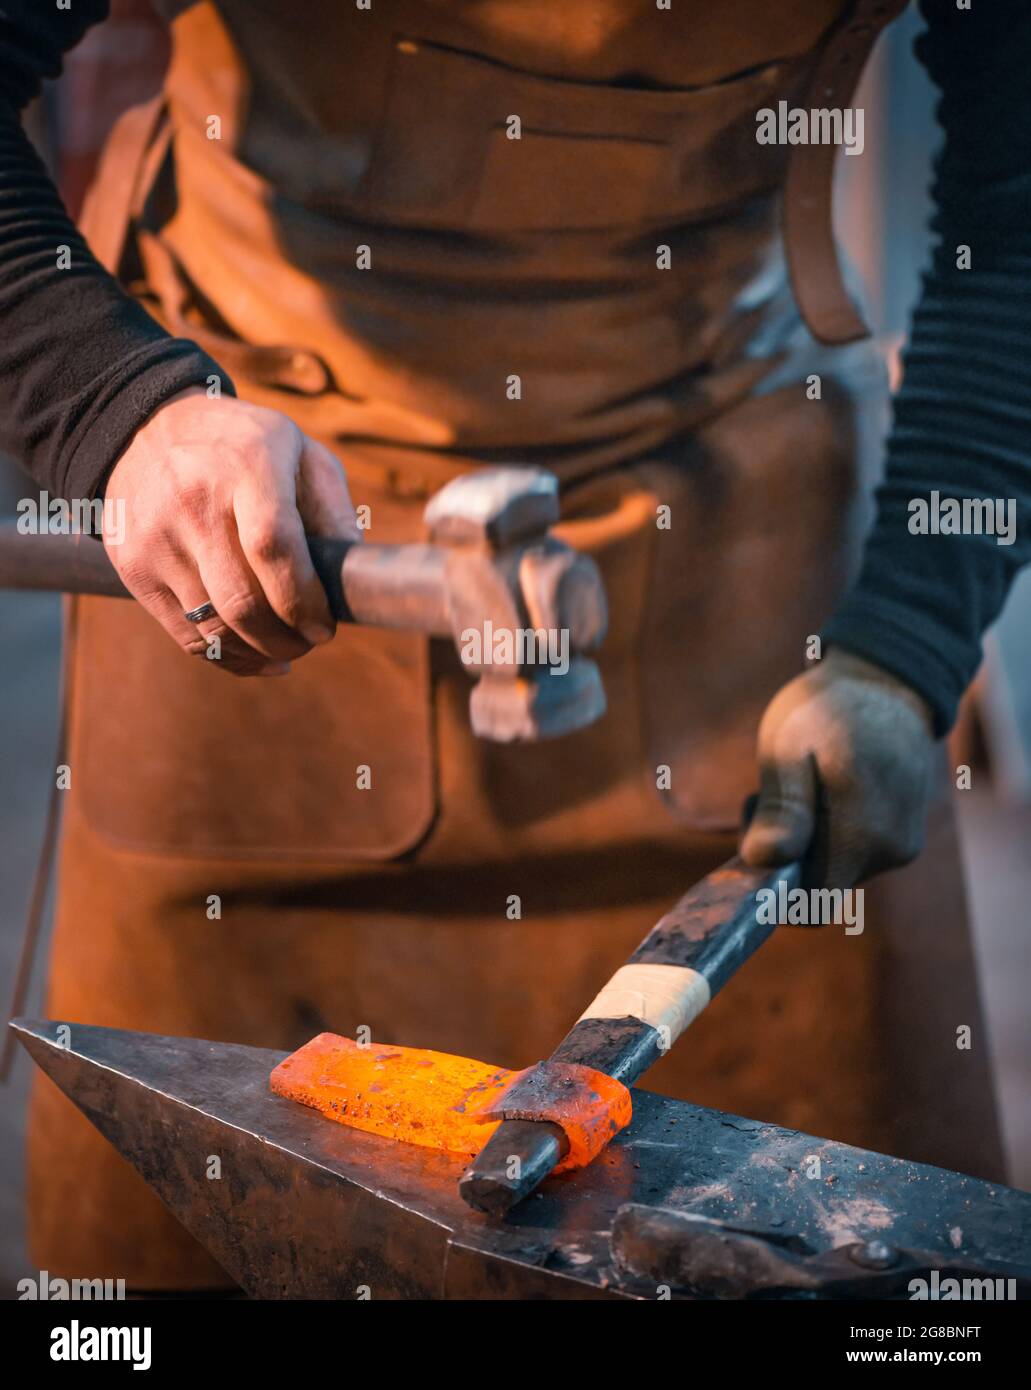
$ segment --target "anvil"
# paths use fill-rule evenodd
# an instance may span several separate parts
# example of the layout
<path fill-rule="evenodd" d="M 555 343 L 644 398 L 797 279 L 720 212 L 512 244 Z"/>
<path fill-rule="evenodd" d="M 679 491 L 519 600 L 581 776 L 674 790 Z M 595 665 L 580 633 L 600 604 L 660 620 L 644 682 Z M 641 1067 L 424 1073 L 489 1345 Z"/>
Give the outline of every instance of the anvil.
<path fill-rule="evenodd" d="M 271 1093 L 268 1076 L 287 1054 L 265 1049 L 68 1024 L 20 1020 L 11 1026 L 34 1059 L 156 1191 L 168 1207 L 248 1294 L 258 1298 L 572 1299 L 910 1297 L 913 1279 L 1013 1279 L 1001 1296 L 1031 1296 L 1031 1194 L 635 1089 L 633 1120 L 587 1168 L 547 1179 L 539 1191 L 498 1221 L 470 1209 L 457 1193 L 463 1159 L 330 1123 L 315 1112 Z"/>

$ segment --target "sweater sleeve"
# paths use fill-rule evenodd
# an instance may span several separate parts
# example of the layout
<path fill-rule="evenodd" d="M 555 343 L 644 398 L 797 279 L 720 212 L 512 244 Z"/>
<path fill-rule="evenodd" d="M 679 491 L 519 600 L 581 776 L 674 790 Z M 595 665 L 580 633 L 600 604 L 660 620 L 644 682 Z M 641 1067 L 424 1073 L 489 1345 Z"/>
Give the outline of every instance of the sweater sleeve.
<path fill-rule="evenodd" d="M 96 260 L 68 215 L 45 168 L 21 127 L 20 110 L 39 92 L 43 80 L 59 75 L 63 56 L 91 26 L 107 18 L 110 0 L 79 0 L 67 9 L 35 0 L 6 0 L 0 11 L 0 446 L 51 493 L 72 500 L 92 497 L 138 428 L 158 406 L 181 390 L 219 375 L 225 393 L 233 390 L 227 374 L 193 342 L 169 336 Z"/>
<path fill-rule="evenodd" d="M 949 731 L 960 699 L 981 661 L 982 635 L 999 614 L 1015 575 L 1031 558 L 1031 85 L 1031 6 L 1024 0 L 995 0 L 959 10 L 953 0 L 921 0 L 927 30 L 917 39 L 916 52 L 941 92 L 937 115 L 946 136 L 933 181 L 935 248 L 913 319 L 874 518 L 858 579 L 828 624 L 824 636 L 893 672 L 923 695 L 933 710 L 939 735 Z M 965 528 L 952 535 L 953 517 Z"/>

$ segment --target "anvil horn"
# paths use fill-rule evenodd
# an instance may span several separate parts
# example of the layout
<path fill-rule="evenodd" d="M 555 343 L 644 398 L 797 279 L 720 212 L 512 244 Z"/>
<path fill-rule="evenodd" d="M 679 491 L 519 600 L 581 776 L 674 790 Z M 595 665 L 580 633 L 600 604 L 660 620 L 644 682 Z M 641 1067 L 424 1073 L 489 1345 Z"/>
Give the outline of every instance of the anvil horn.
<path fill-rule="evenodd" d="M 566 1238 L 556 1232 L 490 1230 L 461 1202 L 456 1185 L 466 1159 L 394 1142 L 329 1123 L 315 1112 L 271 1093 L 268 1076 L 288 1053 L 263 1049 L 65 1023 L 18 1019 L 10 1025 L 32 1058 L 146 1180 L 178 1219 L 247 1292 L 259 1298 L 422 1298 L 502 1296 L 555 1298 L 604 1296 L 594 1277 L 583 1281 L 539 1266 Z M 602 1232 L 591 1242 L 593 1259 L 607 1262 L 607 1242 Z"/>

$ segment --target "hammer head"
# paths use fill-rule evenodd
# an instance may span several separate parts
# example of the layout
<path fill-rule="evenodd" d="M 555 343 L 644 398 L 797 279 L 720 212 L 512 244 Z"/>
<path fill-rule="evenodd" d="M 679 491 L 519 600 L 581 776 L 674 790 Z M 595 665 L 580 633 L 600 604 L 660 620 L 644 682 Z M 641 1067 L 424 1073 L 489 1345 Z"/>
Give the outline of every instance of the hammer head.
<path fill-rule="evenodd" d="M 486 544 L 502 551 L 524 540 L 542 537 L 548 528 L 558 522 L 560 510 L 557 477 L 546 470 L 529 467 L 502 467 L 475 471 L 455 477 L 432 498 L 425 509 L 424 518 L 433 541 L 442 544 Z"/>
<path fill-rule="evenodd" d="M 451 481 L 429 502 L 424 516 L 433 542 L 448 548 L 447 593 L 452 631 L 462 662 L 477 679 L 470 700 L 470 720 L 477 735 L 500 742 L 537 740 L 573 732 L 594 722 L 605 712 L 604 694 L 597 664 L 581 655 L 602 641 L 608 621 L 602 580 L 593 561 L 547 534 L 560 515 L 558 479 L 547 471 L 526 466 L 472 471 Z"/>

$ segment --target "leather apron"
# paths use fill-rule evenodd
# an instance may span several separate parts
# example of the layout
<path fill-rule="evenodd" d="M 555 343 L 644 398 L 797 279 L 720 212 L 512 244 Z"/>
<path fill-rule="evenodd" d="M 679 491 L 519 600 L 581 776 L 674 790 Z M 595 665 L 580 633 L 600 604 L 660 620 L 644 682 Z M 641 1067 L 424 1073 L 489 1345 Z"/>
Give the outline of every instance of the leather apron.
<path fill-rule="evenodd" d="M 474 740 L 467 725 L 468 678 L 446 645 L 403 634 L 346 629 L 281 681 L 239 682 L 179 653 L 141 608 L 114 600 L 77 600 L 70 686 L 70 764 L 48 1008 L 52 1018 L 291 1049 L 323 1028 L 525 1065 L 547 1054 L 609 974 L 677 895 L 731 852 L 740 805 L 755 783 L 754 730 L 765 701 L 791 676 L 850 573 L 863 513 L 862 444 L 883 411 L 883 378 L 868 347 L 821 353 L 798 321 L 777 226 L 784 153 L 755 143 L 755 109 L 799 96 L 842 0 L 793 0 L 775 20 L 764 0 L 657 8 L 648 0 L 350 5 L 222 0 L 172 8 L 173 58 L 161 101 L 128 117 L 111 142 L 85 219 L 91 243 L 165 325 L 208 346 L 246 398 L 281 409 L 339 454 L 377 542 L 419 539 L 424 499 L 457 471 L 499 460 L 544 463 L 562 478 L 565 537 L 597 558 L 613 612 L 601 664 L 610 710 L 596 726 L 552 744 L 505 748 Z M 779 931 L 648 1079 L 657 1090 L 791 1127 L 998 1177 L 999 1149 L 955 839 L 943 798 L 922 861 L 869 887 L 865 933 Z M 222 1274 L 65 1099 L 38 1081 L 30 1131 L 30 1226 L 34 1259 L 56 1274 L 124 1277 L 137 1288 L 218 1284 Z M 974 1050 L 955 1051 L 958 1024 L 973 1024 Z M 811 371 L 823 378 L 819 403 L 803 389 Z"/>

